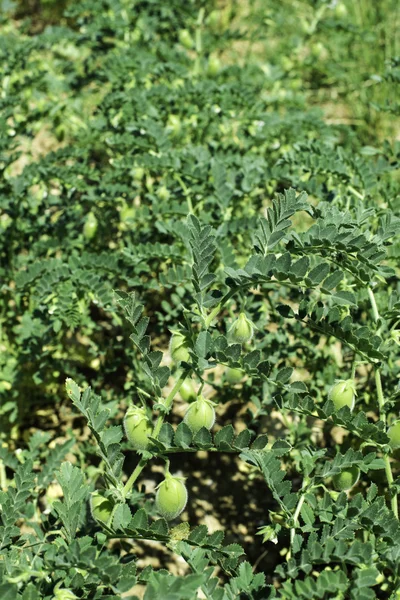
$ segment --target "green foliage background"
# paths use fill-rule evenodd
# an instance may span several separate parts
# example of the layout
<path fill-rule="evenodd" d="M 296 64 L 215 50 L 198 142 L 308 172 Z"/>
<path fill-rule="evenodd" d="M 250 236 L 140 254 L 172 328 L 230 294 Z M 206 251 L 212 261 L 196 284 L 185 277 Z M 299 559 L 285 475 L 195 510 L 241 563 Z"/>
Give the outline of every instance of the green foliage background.
<path fill-rule="evenodd" d="M 81 598 L 119 598 L 139 582 L 146 585 L 145 598 L 195 598 L 200 586 L 206 598 L 304 598 L 397 598 L 399 525 L 389 508 L 399 485 L 397 456 L 392 457 L 394 481 L 385 481 L 386 424 L 398 417 L 399 356 L 394 334 L 400 317 L 399 242 L 399 9 L 395 1 L 345 3 L 316 1 L 191 2 L 150 0 L 84 0 L 77 2 L 3 2 L 1 16 L 0 172 L 0 375 L 2 547 L 0 590 L 5 598 L 63 598 L 55 586 L 61 582 Z M 133 517 L 123 502 L 112 525 L 120 538 L 155 538 L 186 560 L 192 575 L 177 576 L 148 568 L 138 571 L 130 549 L 125 564 L 87 514 L 87 493 L 105 481 L 116 490 L 121 477 L 131 473 L 122 460 L 130 454 L 119 427 L 125 408 L 140 398 L 168 396 L 176 370 L 165 358 L 171 330 L 181 327 L 190 336 L 192 374 L 208 382 L 222 406 L 233 407 L 231 419 L 221 412 L 219 433 L 192 437 L 190 431 L 164 423 L 155 455 L 203 450 L 239 454 L 251 477 L 260 472 L 272 495 L 259 526 L 270 528 L 264 536 L 273 559 L 270 573 L 241 560 L 243 549 L 201 529 L 171 533 L 164 521 L 147 519 L 155 514 L 152 500 L 140 488 L 130 497 Z M 358 366 L 358 412 L 335 414 L 326 394 L 337 377 L 350 377 L 356 360 L 365 363 Z M 358 465 L 363 473 L 357 496 L 332 498 L 320 485 L 344 466 Z M 225 333 L 242 308 L 257 326 L 252 346 L 241 352 Z M 64 386 L 67 377 L 93 392 L 82 400 L 76 383 L 71 401 L 84 415 L 101 450 L 99 460 L 66 396 Z M 227 386 L 220 373 L 226 365 L 243 368 L 247 379 L 237 387 Z M 386 402 L 383 410 L 376 400 L 374 364 L 382 375 Z M 56 474 L 64 496 L 53 505 L 48 493 Z M 340 445 L 332 434 L 333 425 L 351 432 Z M 185 28 L 193 38 L 192 48 L 183 46 L 178 33 Z M 97 223 L 92 238 L 84 228 L 90 218 Z M 276 412 L 283 414 L 284 435 L 277 430 Z M 282 518 L 292 523 L 293 538 L 281 526 Z M 384 582 L 375 595 L 375 578 L 383 572 Z M 267 538 L 282 535 L 276 548 Z M 371 311 L 371 289 L 377 309 Z M 248 410 L 235 410 L 237 400 Z M 100 416 L 105 409 L 109 428 Z"/>

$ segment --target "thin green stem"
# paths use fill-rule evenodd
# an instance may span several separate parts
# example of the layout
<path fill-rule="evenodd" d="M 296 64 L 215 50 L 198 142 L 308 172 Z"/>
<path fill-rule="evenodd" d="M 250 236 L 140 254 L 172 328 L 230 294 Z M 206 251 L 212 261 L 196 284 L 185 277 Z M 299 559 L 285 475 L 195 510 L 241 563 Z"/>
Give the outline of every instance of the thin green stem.
<path fill-rule="evenodd" d="M 393 480 L 394 482 L 393 475 L 391 470 L 391 466 L 389 457 L 386 453 L 383 458 L 385 463 L 385 470 L 389 488 L 393 485 Z M 391 498 L 391 505 L 393 512 L 397 519 L 399 518 L 398 505 L 397 494 L 393 494 Z"/>
<path fill-rule="evenodd" d="M 195 48 L 196 52 L 195 67 L 195 74 L 198 75 L 200 74 L 200 64 L 203 47 L 202 40 L 202 29 L 205 11 L 203 7 L 199 11 L 197 20 L 196 24 L 195 37 Z"/>
<path fill-rule="evenodd" d="M 379 410 L 380 419 L 386 424 L 385 401 L 382 385 L 380 367 L 376 366 L 375 369 L 375 380 Z M 389 490 L 393 484 L 393 476 L 389 456 L 385 453 L 383 457 L 385 465 L 385 471 L 388 484 Z M 374 320 L 376 324 L 380 318 L 374 294 L 371 288 L 368 288 L 368 292 L 372 308 Z M 391 499 L 391 507 L 397 519 L 399 518 L 397 493 L 394 493 Z"/>
<path fill-rule="evenodd" d="M 372 308 L 374 321 L 377 323 L 378 322 L 380 318 L 374 294 L 371 288 L 369 286 L 368 289 L 368 293 Z"/>
<path fill-rule="evenodd" d="M 382 421 L 386 424 L 386 414 L 384 411 L 384 406 L 385 402 L 383 394 L 380 371 L 380 369 L 376 367 L 375 375 L 375 379 L 377 391 L 378 402 L 380 413 L 380 417 Z M 394 482 L 389 456 L 386 454 L 384 454 L 383 461 L 384 459 L 386 476 L 389 488 L 393 485 L 393 480 Z M 392 509 L 396 517 L 399 518 L 397 493 L 391 497 L 391 503 Z"/>
<path fill-rule="evenodd" d="M 126 497 L 130 491 L 134 483 L 146 465 L 149 459 L 142 457 L 134 470 L 128 480 L 124 487 L 123 492 L 124 497 L 127 498 Z"/>
<path fill-rule="evenodd" d="M 171 391 L 165 400 L 164 404 L 166 411 L 170 411 L 169 410 L 172 404 L 174 398 L 180 389 L 183 383 L 190 373 L 190 371 L 186 370 L 181 373 Z M 165 416 L 162 412 L 158 418 L 151 437 L 157 438 L 160 432 L 162 425 L 164 421 Z"/>
<path fill-rule="evenodd" d="M 348 186 L 348 190 L 354 194 L 357 197 L 362 200 L 364 200 L 364 195 L 357 191 L 354 187 L 350 186 Z"/>
<path fill-rule="evenodd" d="M 296 531 L 296 529 L 298 526 L 298 521 L 299 517 L 305 498 L 305 489 L 308 484 L 308 479 L 304 478 L 302 486 L 301 491 L 300 490 L 301 495 L 296 507 L 296 509 L 293 515 L 293 526 L 290 530 L 290 548 L 287 556 L 287 560 L 290 559 Z"/>
<path fill-rule="evenodd" d="M 136 388 L 138 392 L 146 396 L 146 397 L 151 398 L 151 395 L 147 392 L 141 388 L 139 387 Z"/>
<path fill-rule="evenodd" d="M 183 180 L 178 174 L 175 174 L 176 179 L 177 179 L 181 186 L 184 192 L 186 199 L 188 207 L 188 210 L 190 214 L 194 214 L 193 206 L 190 195 L 190 192 Z"/>
<path fill-rule="evenodd" d="M 221 310 L 223 306 L 227 301 L 228 299 L 232 297 L 237 290 L 235 289 L 231 289 L 222 299 L 218 304 L 210 313 L 205 319 L 205 327 L 208 328 L 211 324 L 213 320 L 218 314 Z"/>
<path fill-rule="evenodd" d="M 355 352 L 353 359 L 351 373 L 351 379 L 355 380 L 356 366 L 357 368 L 357 363 L 356 359 L 357 355 Z"/>
<path fill-rule="evenodd" d="M 7 480 L 5 466 L 3 461 L 1 459 L 0 461 L 0 489 L 1 487 L 2 491 L 6 491 L 7 487 Z"/>
<path fill-rule="evenodd" d="M 380 368 L 376 366 L 375 373 L 375 384 L 376 384 L 378 404 L 380 413 L 380 418 L 386 425 L 386 414 L 384 410 L 385 400 L 383 394 L 382 384 L 381 379 Z"/>
<path fill-rule="evenodd" d="M 149 458 L 142 457 L 126 483 L 123 490 L 123 494 L 125 498 L 129 493 L 133 485 L 148 462 Z M 190 373 L 190 371 L 183 371 L 176 382 L 171 391 L 165 400 L 164 403 L 165 410 L 168 412 L 175 396 L 178 392 L 184 381 Z M 164 421 L 165 415 L 163 411 L 159 416 L 154 427 L 151 437 L 157 439 Z"/>
<path fill-rule="evenodd" d="M 296 508 L 296 510 L 293 516 L 294 523 L 294 527 L 291 529 L 290 536 L 291 540 L 291 544 L 293 544 L 295 534 L 295 530 L 298 525 L 298 520 L 301 510 L 303 504 L 305 499 L 305 495 L 303 494 L 302 494 Z"/>

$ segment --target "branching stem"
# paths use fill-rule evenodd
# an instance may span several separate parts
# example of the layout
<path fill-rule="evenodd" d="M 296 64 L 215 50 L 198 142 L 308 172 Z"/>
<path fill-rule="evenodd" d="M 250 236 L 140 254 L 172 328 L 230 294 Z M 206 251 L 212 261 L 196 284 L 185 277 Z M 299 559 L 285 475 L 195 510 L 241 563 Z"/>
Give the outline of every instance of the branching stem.
<path fill-rule="evenodd" d="M 148 462 L 149 458 L 142 457 L 126 483 L 123 490 L 123 494 L 125 498 L 129 493 L 133 485 Z M 182 372 L 166 399 L 165 398 L 164 405 L 167 412 L 170 408 L 174 398 L 181 387 L 184 381 L 191 372 L 186 370 Z M 159 434 L 164 421 L 165 416 L 164 412 L 159 415 L 153 430 L 151 437 L 157 438 Z"/>
<path fill-rule="evenodd" d="M 238 290 L 234 289 L 231 289 L 222 299 L 218 304 L 210 313 L 205 319 L 205 327 L 208 328 L 211 324 L 213 320 L 218 314 L 221 310 L 223 306 L 234 294 Z"/>

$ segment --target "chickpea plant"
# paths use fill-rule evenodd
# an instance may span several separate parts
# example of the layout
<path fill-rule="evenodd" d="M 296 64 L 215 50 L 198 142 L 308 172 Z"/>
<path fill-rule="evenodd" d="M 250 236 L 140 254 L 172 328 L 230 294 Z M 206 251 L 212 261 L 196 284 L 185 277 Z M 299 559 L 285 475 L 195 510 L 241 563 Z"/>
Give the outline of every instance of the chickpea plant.
<path fill-rule="evenodd" d="M 243 269 L 225 268 L 225 277 L 217 266 L 216 233 L 192 215 L 188 217 L 186 234 L 191 253 L 193 304 L 184 308 L 182 328 L 171 333 L 170 354 L 173 359 L 174 384 L 165 396 L 163 392 L 172 376 L 161 351 L 153 351 L 146 331 L 149 321 L 144 308 L 132 293 L 118 292 L 118 300 L 134 330 L 130 338 L 142 356 L 142 365 L 148 379 L 147 394 L 139 393 L 144 405 L 129 407 L 123 422 L 130 447 L 138 452 L 138 464 L 124 484 L 122 478 L 121 428 L 106 428 L 107 414 L 88 387 L 82 395 L 74 381 L 67 381 L 68 395 L 85 416 L 97 441 L 108 488 L 92 493 L 92 514 L 109 536 L 157 539 L 167 542 L 175 532 L 168 523 L 178 518 L 191 500 L 191 490 L 186 488 L 184 475 L 170 473 L 168 455 L 203 450 L 236 454 L 259 471 L 275 500 L 277 509 L 260 529 L 266 545 L 288 538 L 287 561 L 276 569 L 282 588 L 265 587 L 264 574 L 254 574 L 241 558 L 243 552 L 237 544 L 222 546 L 220 534 L 208 534 L 204 525 L 187 531 L 173 547 L 188 563 L 206 597 L 229 597 L 232 582 L 220 588 L 206 564 L 218 563 L 235 581 L 234 588 L 248 598 L 269 597 L 295 598 L 304 597 L 297 580 L 301 572 L 305 595 L 312 589 L 315 597 L 335 597 L 374 598 L 372 588 L 378 584 L 386 595 L 396 597 L 400 532 L 398 520 L 398 486 L 393 476 L 393 453 L 398 446 L 398 424 L 391 410 L 398 391 L 394 390 L 384 399 L 381 374 L 395 346 L 380 335 L 399 318 L 399 305 L 395 294 L 381 315 L 378 311 L 374 288 L 379 288 L 392 272 L 383 262 L 386 242 L 393 234 L 399 222 L 387 220 L 373 237 L 362 231 L 354 221 L 343 228 L 337 214 L 324 207 L 312 208 L 305 195 L 289 190 L 275 200 L 254 237 L 254 252 Z M 269 323 L 265 312 L 256 320 L 249 293 L 271 294 L 271 286 L 296 286 L 297 310 L 287 303 L 277 304 L 268 318 L 290 320 L 342 342 L 349 350 L 349 376 L 323 391 L 321 402 L 309 395 L 306 382 L 297 380 L 289 360 L 272 365 L 267 352 L 258 349 L 255 340 Z M 284 414 L 323 421 L 348 431 L 355 443 L 342 449 L 296 444 L 293 432 L 268 443 L 265 434 L 251 442 L 253 431 L 247 427 L 237 436 L 232 425 L 218 426 L 218 393 L 207 399 L 202 391 L 209 370 L 222 365 L 228 381 L 239 382 L 246 376 L 253 381 L 273 385 L 272 399 Z M 156 458 L 164 462 L 164 478 L 160 483 L 151 509 L 143 507 L 131 514 L 130 502 L 138 496 L 132 493 L 143 469 Z M 357 404 L 357 372 L 368 363 L 374 372 L 376 405 L 380 418 L 374 423 Z M 175 430 L 168 421 L 175 398 L 184 385 L 195 380 L 200 388 Z M 287 231 L 297 210 L 313 213 L 316 222 L 303 235 Z M 361 327 L 353 323 L 348 309 L 369 302 L 372 319 Z M 303 479 L 299 490 L 293 489 L 285 472 L 291 463 Z M 349 290 L 339 288 L 345 271 L 359 282 Z M 236 317 L 224 318 L 226 308 L 243 305 Z M 260 402 L 258 412 L 269 411 Z"/>
<path fill-rule="evenodd" d="M 399 479 L 396 475 L 396 453 L 399 446 L 399 423 L 395 409 L 399 389 L 385 389 L 385 378 L 398 350 L 393 334 L 400 319 L 400 299 L 396 290 L 387 298 L 387 280 L 396 274 L 386 261 L 386 250 L 400 223 L 389 214 L 376 225 L 366 219 L 374 234 L 329 205 L 310 206 L 306 194 L 289 189 L 278 195 L 259 222 L 246 264 L 237 268 L 221 266 L 218 250 L 218 232 L 191 214 L 181 232 L 188 252 L 182 260 L 190 267 L 191 302 L 182 307 L 182 320 L 172 332 L 168 351 L 152 350 L 145 307 L 134 293 L 116 292 L 117 303 L 132 328 L 131 340 L 143 371 L 121 424 L 109 423 L 113 414 L 98 395 L 69 378 L 66 383 L 67 396 L 85 418 L 100 460 L 96 488 L 87 485 L 85 470 L 64 460 L 75 439 L 40 453 L 47 435 L 38 435 L 17 458 L 3 447 L 0 452 L 3 463 L 14 473 L 14 485 L 0 492 L 1 516 L 0 537 L 2 597 L 29 599 L 96 598 L 120 597 L 137 583 L 147 585 L 146 597 L 162 600 L 169 589 L 176 599 L 205 597 L 214 600 L 237 598 L 351 598 L 362 600 L 376 597 L 374 590 L 394 600 L 399 587 L 400 531 L 398 516 Z M 267 509 L 258 530 L 266 549 L 280 543 L 285 560 L 276 567 L 273 586 L 247 559 L 239 543 L 224 543 L 224 531 L 209 532 L 204 524 L 192 528 L 185 511 L 194 497 L 184 473 L 170 472 L 170 456 L 201 451 L 226 454 L 247 464 L 273 497 L 274 510 Z M 315 332 L 325 340 L 339 340 L 345 350 L 343 367 L 332 382 L 314 382 L 298 378 L 299 355 L 284 352 L 295 336 L 307 347 L 309 332 Z M 185 560 L 190 574 L 178 576 L 149 567 L 139 572 L 134 559 L 135 542 L 156 539 Z M 246 415 L 239 434 L 232 423 L 219 424 L 219 393 L 226 384 L 251 386 L 254 406 Z M 286 418 L 283 434 L 269 439 L 260 426 L 261 419 L 271 415 L 271 403 Z M 62 493 L 37 522 L 36 508 L 55 471 Z M 152 498 L 139 484 L 142 471 L 153 464 L 163 465 L 163 475 Z M 311 421 L 331 440 L 333 426 L 346 433 L 346 443 L 323 443 L 311 433 L 303 434 Z M 182 392 L 190 402 L 178 425 L 170 424 L 175 401 Z M 130 557 L 125 562 L 105 548 L 107 540 L 121 540 Z M 313 223 L 302 233 L 291 227 L 294 216 L 306 212 L 313 216 Z M 274 322 L 287 330 L 274 351 L 268 328 Z M 377 419 L 367 417 L 361 386 L 367 386 Z M 137 460 L 132 472 L 125 471 L 125 451 L 136 453 Z M 15 524 L 22 515 L 33 528 L 23 534 Z M 350 316 L 362 307 L 365 322 L 359 325 Z M 37 465 L 44 457 L 46 463 L 38 475 Z M 345 275 L 354 285 L 341 286 Z M 290 474 L 296 472 L 299 483 L 292 482 Z M 90 535 L 89 522 L 98 530 Z"/>
<path fill-rule="evenodd" d="M 400 536 L 398 502 L 400 487 L 400 246 L 399 143 L 395 139 L 398 111 L 395 0 L 336 1 L 282 2 L 147 0 L 95 0 L 27 2 L 3 2 L 0 14 L 2 73 L 0 159 L 0 600 L 311 600 L 400 600 Z M 157 569 L 149 556 L 155 548 L 165 562 Z M 329 123 L 317 106 L 321 102 L 335 113 Z"/>

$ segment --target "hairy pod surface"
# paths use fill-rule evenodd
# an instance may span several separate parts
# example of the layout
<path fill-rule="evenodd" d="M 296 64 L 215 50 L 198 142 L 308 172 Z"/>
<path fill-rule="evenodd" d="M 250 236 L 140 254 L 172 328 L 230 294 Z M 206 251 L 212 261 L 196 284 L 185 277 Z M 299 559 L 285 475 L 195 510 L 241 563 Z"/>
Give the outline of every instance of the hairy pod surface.
<path fill-rule="evenodd" d="M 329 399 L 332 400 L 336 410 L 339 410 L 345 406 L 348 406 L 351 411 L 353 411 L 355 403 L 355 383 L 353 379 L 346 380 L 341 380 L 335 383 L 331 389 L 329 393 Z"/>
<path fill-rule="evenodd" d="M 105 524 L 107 524 L 111 516 L 114 505 L 111 500 L 103 496 L 100 492 L 96 491 L 91 494 L 90 503 L 92 517 L 96 520 Z"/>
<path fill-rule="evenodd" d="M 169 348 L 171 357 L 174 361 L 178 362 L 183 361 L 188 362 L 190 359 L 189 347 L 186 340 L 185 336 L 178 332 L 174 332 L 172 336 L 171 336 Z"/>
<path fill-rule="evenodd" d="M 98 226 L 98 221 L 93 212 L 89 212 L 87 216 L 84 224 L 83 231 L 84 237 L 88 240 L 89 240 L 93 239 L 96 234 Z"/>
<path fill-rule="evenodd" d="M 238 368 L 232 368 L 228 367 L 225 371 L 225 378 L 228 383 L 234 384 L 238 383 L 243 380 L 244 375 L 244 371 Z"/>
<path fill-rule="evenodd" d="M 187 49 L 191 49 L 192 48 L 194 44 L 193 39 L 190 33 L 187 29 L 182 29 L 184 30 L 180 30 L 178 35 L 180 43 Z"/>
<path fill-rule="evenodd" d="M 248 342 L 252 339 L 254 331 L 254 327 L 252 323 L 248 318 L 244 312 L 241 312 L 236 320 L 230 328 L 229 333 L 232 342 L 237 343 L 244 343 Z"/>
<path fill-rule="evenodd" d="M 180 394 L 182 399 L 186 402 L 192 402 L 197 399 L 197 394 L 196 389 L 194 383 L 191 379 L 185 379 L 182 384 L 179 391 Z"/>
<path fill-rule="evenodd" d="M 348 468 L 344 469 L 338 474 L 333 476 L 333 483 L 336 490 L 341 491 L 346 491 L 350 489 L 358 482 L 360 475 L 360 470 L 357 466 L 353 466 Z"/>
<path fill-rule="evenodd" d="M 187 410 L 184 417 L 184 421 L 195 435 L 203 426 L 209 431 L 213 427 L 215 420 L 215 410 L 212 402 L 206 399 L 201 395 L 199 395 L 196 401 L 191 404 Z"/>
<path fill-rule="evenodd" d="M 186 506 L 188 495 L 186 487 L 182 478 L 173 476 L 171 474 L 167 473 L 164 481 L 159 484 L 156 495 L 156 507 L 159 514 L 167 520 L 172 520 L 179 516 Z"/>
<path fill-rule="evenodd" d="M 124 418 L 124 427 L 127 438 L 134 450 L 145 450 L 149 444 L 149 437 L 152 434 L 153 428 L 151 423 L 147 417 L 145 409 L 140 407 L 130 407 L 127 411 Z"/>
<path fill-rule="evenodd" d="M 390 445 L 393 450 L 400 448 L 400 420 L 397 420 L 392 424 L 388 430 L 387 434 L 390 439 L 389 445 Z"/>

